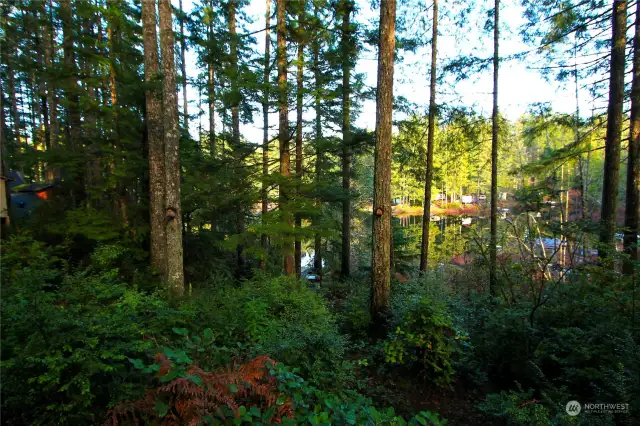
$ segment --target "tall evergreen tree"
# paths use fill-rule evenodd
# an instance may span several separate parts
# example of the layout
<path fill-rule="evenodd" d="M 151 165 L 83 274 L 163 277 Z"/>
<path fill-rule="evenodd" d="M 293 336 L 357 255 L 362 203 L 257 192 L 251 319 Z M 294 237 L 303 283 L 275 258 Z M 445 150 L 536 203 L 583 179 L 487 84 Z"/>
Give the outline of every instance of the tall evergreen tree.
<path fill-rule="evenodd" d="M 625 253 L 629 255 L 631 261 L 638 261 L 638 251 L 637 236 L 640 232 L 639 225 L 640 195 L 640 2 L 637 2 L 636 9 L 635 28 L 633 42 L 633 67 L 631 101 L 631 111 L 628 150 L 625 215 L 624 248 Z M 624 267 L 625 272 L 629 274 L 633 273 L 633 264 L 627 261 Z"/>
<path fill-rule="evenodd" d="M 165 208 L 165 176 L 162 96 L 159 85 L 159 71 L 158 48 L 156 26 L 156 10 L 155 1 L 143 1 L 142 6 L 143 36 L 144 41 L 145 75 L 146 90 L 145 92 L 148 153 L 149 169 L 150 237 L 151 264 L 154 269 L 161 272 L 163 279 L 167 279 L 167 244 L 165 222 L 167 215 Z"/>
<path fill-rule="evenodd" d="M 627 2 L 623 0 L 614 0 L 612 14 L 612 26 L 611 55 L 609 85 L 609 97 L 607 115 L 607 127 L 605 147 L 605 158 L 602 193 L 600 242 L 604 246 L 601 255 L 606 256 L 611 253 L 615 238 L 619 174 L 620 152 L 624 93 L 625 54 L 626 40 Z"/>
<path fill-rule="evenodd" d="M 436 80 L 437 66 L 436 68 L 437 52 L 438 20 L 438 0 L 433 0 L 432 37 L 431 50 L 430 89 L 427 144 L 427 157 L 425 177 L 424 204 L 422 227 L 420 267 L 420 272 L 426 272 L 428 265 L 429 239 L 431 197 L 431 190 L 433 175 L 433 151 L 435 127 L 436 105 Z"/>
<path fill-rule="evenodd" d="M 376 139 L 374 185 L 373 214 L 372 276 L 371 309 L 372 333 L 381 335 L 385 332 L 390 299 L 391 236 L 391 164 L 392 154 L 391 149 L 393 102 L 393 82 L 395 49 L 396 5 L 396 0 L 388 0 L 380 3 L 380 35 L 378 59 L 378 76 L 376 108 Z"/>
<path fill-rule="evenodd" d="M 276 10 L 277 8 L 277 52 L 278 86 L 279 124 L 280 168 L 281 179 L 285 182 L 280 185 L 280 208 L 284 224 L 286 229 L 283 234 L 283 270 L 286 275 L 292 275 L 295 273 L 293 240 L 291 235 L 292 223 L 292 218 L 287 205 L 290 199 L 288 183 L 291 174 L 290 169 L 290 137 L 288 125 L 288 94 L 287 73 L 286 30 L 286 0 L 277 0 Z"/>
<path fill-rule="evenodd" d="M 53 71 L 55 63 L 52 32 L 53 22 L 53 17 L 50 6 L 48 13 L 46 6 L 47 2 L 41 2 L 43 21 L 42 31 L 43 37 L 44 62 L 46 73 L 46 82 L 47 92 L 46 97 L 49 120 L 49 131 L 47 137 L 48 143 L 47 150 L 54 153 L 58 147 L 59 124 L 58 117 L 58 100 L 56 90 L 57 86 Z M 52 182 L 60 179 L 60 172 L 59 168 L 48 165 L 46 172 L 46 181 Z"/>
<path fill-rule="evenodd" d="M 494 18 L 493 27 L 494 41 L 493 64 L 493 100 L 492 123 L 491 164 L 491 195 L 490 218 L 491 223 L 489 248 L 490 260 L 490 290 L 492 294 L 496 294 L 497 284 L 497 213 L 498 191 L 498 160 L 499 138 L 498 84 L 499 60 L 499 18 L 500 0 L 495 0 L 494 7 Z"/>
<path fill-rule="evenodd" d="M 269 172 L 269 121 L 270 81 L 270 69 L 271 65 L 270 52 L 271 38 L 270 34 L 271 26 L 271 0 L 266 0 L 265 23 L 265 42 L 264 59 L 263 82 L 263 96 L 262 103 L 263 125 L 262 162 L 261 213 L 262 223 L 265 224 L 265 219 L 268 212 L 268 182 L 267 180 Z M 266 255 L 269 246 L 268 235 L 264 232 L 261 236 L 261 245 Z M 261 259 L 261 265 L 262 269 L 266 269 L 266 259 Z"/>
<path fill-rule="evenodd" d="M 182 242 L 182 215 L 180 193 L 180 171 L 178 109 L 176 79 L 175 81 L 174 41 L 171 6 L 169 0 L 159 0 L 160 32 L 160 42 L 163 71 L 163 112 L 165 159 L 165 187 L 167 258 L 167 280 L 169 291 L 176 296 L 181 296 L 184 291 L 183 253 Z"/>
<path fill-rule="evenodd" d="M 83 160 L 77 157 L 82 156 L 83 143 L 81 139 L 81 129 L 82 125 L 80 107 L 80 99 L 78 83 L 78 73 L 74 46 L 75 34 L 74 36 L 75 29 L 73 7 L 70 0 L 61 0 L 60 5 L 60 15 L 62 23 L 63 34 L 64 71 L 66 76 L 65 93 L 65 98 L 67 106 L 66 115 L 67 116 L 65 133 L 66 135 L 68 146 L 74 154 L 75 161 L 73 167 L 69 171 L 72 178 L 73 192 L 74 203 L 78 204 L 84 200 Z"/>
<path fill-rule="evenodd" d="M 229 1 L 228 6 L 227 14 L 229 35 L 229 47 L 231 90 L 231 106 L 232 128 L 232 145 L 234 154 L 238 162 L 242 161 L 242 157 L 240 129 L 240 102 L 242 95 L 239 88 L 238 51 L 238 38 L 236 30 L 236 9 L 237 5 L 235 1 Z M 236 211 L 236 233 L 241 235 L 244 231 L 244 209 L 239 205 Z M 236 249 L 237 275 L 241 274 L 244 267 L 243 250 L 242 244 L 238 244 Z"/>
<path fill-rule="evenodd" d="M 188 110 L 187 84 L 188 85 L 186 70 L 186 52 L 187 48 L 186 45 L 185 28 L 184 23 L 185 19 L 185 15 L 183 7 L 182 0 L 179 0 L 179 11 L 178 9 L 179 17 L 180 39 L 181 79 L 183 100 L 183 111 L 184 129 L 188 132 L 189 127 L 188 124 L 189 119 Z"/>
<path fill-rule="evenodd" d="M 321 148 L 322 134 L 322 118 L 321 95 L 322 83 L 320 69 L 320 39 L 319 34 L 313 38 L 312 45 L 314 84 L 315 134 L 316 159 L 315 163 L 316 185 L 319 191 L 322 177 L 323 163 L 323 152 Z M 314 272 L 321 275 L 323 262 L 322 257 L 322 235 L 317 229 L 314 236 Z M 319 8 L 316 1 L 314 4 L 314 25 L 320 26 Z M 318 227 L 319 221 L 318 219 L 320 215 L 316 214 L 314 221 L 314 225 Z"/>
<path fill-rule="evenodd" d="M 296 170 L 296 196 L 302 198 L 301 187 L 303 172 L 303 128 L 304 72 L 304 49 L 305 45 L 304 32 L 305 29 L 303 25 L 306 5 L 306 1 L 302 0 L 299 6 L 297 35 L 298 39 L 297 44 L 297 60 L 296 83 L 296 131 L 295 150 L 296 158 L 295 162 Z M 302 227 L 302 216 L 298 212 L 295 217 L 296 236 L 294 246 L 295 268 L 297 277 L 301 277 L 302 240 L 301 242 L 300 231 Z"/>
<path fill-rule="evenodd" d="M 342 208 L 342 250 L 341 277 L 344 279 L 350 277 L 351 249 L 351 195 L 350 191 L 351 183 L 351 105 L 350 93 L 351 87 L 350 81 L 351 77 L 351 58 L 352 48 L 350 16 L 353 8 L 353 4 L 351 0 L 344 0 L 341 5 L 342 19 L 342 38 L 341 42 L 342 56 L 342 74 L 343 79 L 342 84 L 342 126 L 343 140 L 342 163 L 342 181 L 344 194 L 344 198 Z"/>

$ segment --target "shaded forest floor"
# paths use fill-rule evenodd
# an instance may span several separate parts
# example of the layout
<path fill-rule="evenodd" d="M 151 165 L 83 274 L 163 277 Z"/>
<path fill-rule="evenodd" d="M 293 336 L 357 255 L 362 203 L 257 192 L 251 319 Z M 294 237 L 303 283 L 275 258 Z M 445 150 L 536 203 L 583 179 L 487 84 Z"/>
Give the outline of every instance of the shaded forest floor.
<path fill-rule="evenodd" d="M 448 420 L 448 424 L 455 425 L 463 425 L 486 424 L 491 423 L 490 419 L 477 409 L 476 405 L 484 400 L 485 393 L 462 382 L 454 383 L 451 389 L 439 387 L 425 379 L 421 380 L 403 375 L 392 376 L 388 375 L 374 375 L 369 379 L 372 386 L 370 397 L 380 406 L 393 406 L 398 414 L 409 418 L 414 412 L 429 411 L 438 413 L 441 417 Z"/>
<path fill-rule="evenodd" d="M 487 391 L 462 379 L 456 379 L 450 387 L 443 387 L 421 374 L 402 368 L 391 367 L 384 364 L 384 350 L 378 342 L 372 341 L 365 337 L 347 354 L 346 358 L 356 363 L 363 360 L 369 361 L 356 369 L 356 380 L 359 384 L 360 392 L 371 398 L 376 406 L 387 408 L 392 406 L 398 415 L 408 418 L 421 411 L 429 411 L 438 414 L 452 425 L 472 425 L 491 424 L 492 419 L 480 411 L 476 406 L 486 398 Z M 325 287 L 325 296 L 334 313 L 340 314 L 344 307 L 346 300 L 343 295 L 327 292 Z M 327 287 L 341 284 L 334 282 L 324 282 Z"/>

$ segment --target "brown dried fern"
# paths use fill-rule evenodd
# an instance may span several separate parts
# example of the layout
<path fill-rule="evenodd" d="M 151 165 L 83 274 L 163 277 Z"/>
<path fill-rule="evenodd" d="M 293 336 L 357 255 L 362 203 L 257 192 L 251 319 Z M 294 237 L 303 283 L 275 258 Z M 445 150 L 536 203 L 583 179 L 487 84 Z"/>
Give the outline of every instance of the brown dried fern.
<path fill-rule="evenodd" d="M 239 406 L 255 406 L 263 412 L 272 407 L 276 408 L 270 422 L 280 423 L 284 417 L 292 418 L 293 414 L 291 400 L 287 397 L 284 403 L 277 405 L 278 399 L 283 396 L 278 389 L 278 382 L 269 372 L 269 365 L 276 365 L 275 361 L 266 356 L 260 356 L 247 363 L 238 365 L 235 363 L 218 372 L 208 372 L 195 365 L 191 365 L 186 372 L 201 379 L 202 386 L 185 377 L 179 377 L 167 383 L 163 383 L 152 389 L 148 389 L 145 397 L 137 401 L 120 403 L 108 412 L 104 426 L 112 426 L 138 424 L 147 424 L 171 426 L 176 425 L 196 425 L 201 423 L 206 415 L 225 420 L 221 407 L 228 407 L 239 417 Z M 171 361 L 162 353 L 155 355 L 155 363 L 159 365 L 158 378 L 167 375 L 172 369 Z M 155 410 L 157 398 L 167 401 L 168 407 L 167 413 L 161 418 Z M 235 385 L 236 391 L 230 391 L 230 385 Z"/>

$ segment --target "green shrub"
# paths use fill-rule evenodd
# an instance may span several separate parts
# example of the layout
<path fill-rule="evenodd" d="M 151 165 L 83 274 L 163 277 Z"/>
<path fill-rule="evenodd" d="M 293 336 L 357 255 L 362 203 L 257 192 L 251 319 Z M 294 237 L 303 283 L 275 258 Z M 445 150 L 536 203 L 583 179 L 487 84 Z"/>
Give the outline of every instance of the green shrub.
<path fill-rule="evenodd" d="M 349 335 L 353 339 L 365 339 L 367 335 L 370 318 L 370 281 L 361 279 L 353 279 L 342 281 L 327 281 L 322 283 L 322 291 L 332 311 L 336 312 L 338 325 L 342 333 Z"/>
<path fill-rule="evenodd" d="M 270 278 L 260 276 L 252 280 L 243 282 L 241 288 L 222 282 L 217 288 L 204 290 L 194 294 L 193 302 L 198 312 L 196 323 L 205 325 L 213 330 L 217 344 L 228 347 L 240 344 L 249 356 L 267 355 L 290 365 L 298 367 L 315 382 L 340 386 L 352 380 L 351 365 L 344 360 L 347 342 L 344 336 L 339 333 L 334 315 L 329 311 L 323 298 L 309 289 L 305 283 L 283 277 Z"/>
<path fill-rule="evenodd" d="M 283 423 L 293 425 L 300 424 L 323 425 L 329 426 L 333 424 L 344 425 L 445 425 L 448 421 L 440 418 L 438 414 L 425 411 L 419 413 L 407 422 L 401 417 L 396 415 L 392 406 L 384 410 L 378 410 L 372 404 L 372 400 L 356 392 L 351 391 L 339 392 L 330 392 L 319 390 L 298 375 L 296 369 L 292 369 L 279 363 L 271 371 L 277 378 L 280 383 L 280 390 L 289 396 L 293 404 L 295 419 Z"/>
<path fill-rule="evenodd" d="M 398 325 L 385 345 L 385 362 L 410 366 L 418 366 L 422 373 L 433 379 L 439 385 L 448 385 L 452 382 L 454 373 L 454 358 L 458 350 L 456 341 L 465 336 L 458 335 L 454 329 L 452 319 L 445 306 L 442 302 L 424 295 L 408 313 L 404 321 Z"/>
<path fill-rule="evenodd" d="M 502 419 L 508 425 L 550 425 L 550 411 L 541 403 L 543 402 L 533 397 L 534 392 L 531 390 L 527 392 L 519 392 L 511 391 L 488 395 L 485 401 L 479 405 L 480 410 L 492 417 Z"/>
<path fill-rule="evenodd" d="M 274 419 L 286 425 L 308 424 L 313 425 L 446 425 L 446 421 L 434 413 L 422 411 L 408 421 L 397 415 L 392 407 L 380 410 L 373 406 L 371 400 L 353 391 L 337 392 L 323 391 L 306 381 L 298 373 L 298 369 L 288 367 L 262 356 L 244 364 L 224 367 L 213 373 L 203 370 L 193 363 L 185 350 L 165 348 L 155 356 L 155 360 L 150 366 L 135 358 L 129 361 L 142 373 L 156 376 L 149 382 L 154 385 L 147 390 L 146 397 L 136 402 L 120 404 L 108 414 L 111 420 L 105 424 L 120 424 L 134 413 L 139 418 L 148 417 L 157 421 L 161 419 L 175 419 L 178 412 L 183 421 L 201 420 L 211 425 L 271 424 Z"/>
<path fill-rule="evenodd" d="M 26 238 L 19 238 L 6 244 L 13 252 L 3 252 L 2 295 L 2 380 L 1 384 L 3 421 L 25 424 L 97 424 L 103 415 L 102 409 L 117 400 L 138 394 L 143 387 L 127 364 L 126 358 L 141 356 L 172 336 L 171 327 L 183 326 L 189 319 L 189 311 L 173 309 L 156 296 L 136 291 L 119 282 L 117 270 L 97 271 L 86 270 L 67 275 L 52 266 L 57 260 L 47 259 L 48 249 Z M 12 264 L 15 253 L 21 253 L 22 261 Z"/>
<path fill-rule="evenodd" d="M 632 326 L 634 308 L 632 283 L 619 276 L 613 277 L 611 272 L 595 268 L 590 271 L 592 279 L 588 280 L 585 275 L 575 271 L 571 279 L 545 289 L 540 299 L 545 302 L 539 306 L 525 293 L 515 291 L 509 301 L 480 295 L 459 298 L 455 306 L 457 316 L 463 319 L 472 343 L 461 359 L 462 372 L 478 377 L 479 370 L 502 389 L 508 389 L 517 381 L 548 396 L 547 408 L 553 413 L 559 412 L 554 405 L 573 400 L 596 403 L 601 402 L 628 403 L 631 413 L 614 415 L 615 421 L 625 423 L 637 415 L 640 402 L 640 341 Z"/>
<path fill-rule="evenodd" d="M 570 416 L 566 411 L 566 406 L 570 399 L 563 399 L 556 402 L 547 394 L 543 392 L 541 397 L 536 397 L 533 389 L 525 392 L 517 382 L 517 390 L 503 391 L 499 393 L 487 395 L 486 400 L 478 405 L 479 409 L 487 415 L 503 422 L 508 425 L 538 425 L 542 426 L 553 425 L 561 426 L 570 425 L 599 426 L 612 426 L 616 424 L 631 424 L 630 420 L 622 422 L 616 422 L 613 414 L 580 412 L 577 416 Z"/>

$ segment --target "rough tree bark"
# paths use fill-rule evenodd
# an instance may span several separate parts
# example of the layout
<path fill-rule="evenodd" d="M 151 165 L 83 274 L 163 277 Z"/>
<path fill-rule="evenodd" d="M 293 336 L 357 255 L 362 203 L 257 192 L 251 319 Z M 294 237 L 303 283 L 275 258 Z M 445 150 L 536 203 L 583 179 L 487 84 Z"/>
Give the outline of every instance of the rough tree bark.
<path fill-rule="evenodd" d="M 321 88 L 322 88 L 319 59 L 320 51 L 320 43 L 317 37 L 315 37 L 312 45 L 313 53 L 313 66 L 315 90 L 315 134 L 316 156 L 315 170 L 316 176 L 316 186 L 319 190 L 321 181 L 323 162 L 323 153 L 321 148 L 322 132 Z M 322 237 L 320 232 L 316 231 L 314 237 L 314 271 L 318 274 L 322 275 Z M 314 17 L 316 22 L 319 22 L 319 10 L 317 5 L 314 6 Z M 317 202 L 318 209 L 321 209 L 321 202 Z"/>
<path fill-rule="evenodd" d="M 436 85 L 437 69 L 436 65 L 437 55 L 437 47 L 438 5 L 438 0 L 433 0 L 432 42 L 431 50 L 430 93 L 427 145 L 427 160 L 425 176 L 424 207 L 422 226 L 421 255 L 420 262 L 420 271 L 425 272 L 428 267 L 429 235 L 430 222 L 431 190 L 433 171 L 433 152 L 435 125 L 436 105 Z"/>
<path fill-rule="evenodd" d="M 186 61 L 186 42 L 184 30 L 184 12 L 183 7 L 182 0 L 179 0 L 179 5 L 180 17 L 179 21 L 180 29 L 180 38 L 181 60 L 181 71 L 182 85 L 184 128 L 187 133 L 189 128 L 188 122 L 189 118 L 188 113 L 187 86 Z"/>
<path fill-rule="evenodd" d="M 81 129 L 82 125 L 79 104 L 78 72 L 75 60 L 75 51 L 73 37 L 74 27 L 72 5 L 70 0 L 61 0 L 60 5 L 60 14 L 62 22 L 63 34 L 63 42 L 64 68 L 67 79 L 65 90 L 65 94 L 67 103 L 67 123 L 66 132 L 68 140 L 68 148 L 79 155 L 73 167 L 69 170 L 69 174 L 73 183 L 73 187 L 72 198 L 77 206 L 85 199 L 84 176 L 84 161 L 79 157 L 83 152 L 83 146 L 81 138 Z"/>
<path fill-rule="evenodd" d="M 263 225 L 265 224 L 265 218 L 268 212 L 268 184 L 267 180 L 269 172 L 268 168 L 269 154 L 269 121 L 268 117 L 269 109 L 269 103 L 270 49 L 271 39 L 270 35 L 271 19 L 271 0 L 266 0 L 265 23 L 265 35 L 264 70 L 263 81 L 264 89 L 262 105 L 263 121 L 263 135 L 262 158 L 262 178 L 261 197 L 262 201 L 261 212 L 261 217 Z M 265 256 L 268 251 L 269 243 L 267 233 L 261 234 L 261 245 L 265 252 Z M 266 269 L 266 258 L 262 258 L 260 262 L 261 269 Z"/>
<path fill-rule="evenodd" d="M 36 59 L 38 66 L 38 70 L 33 73 L 34 81 L 34 87 L 37 83 L 37 96 L 34 96 L 34 105 L 39 122 L 37 132 L 37 136 L 43 150 L 49 145 L 48 141 L 49 129 L 48 108 L 46 98 L 46 93 L 45 78 L 44 74 L 45 68 L 43 50 L 43 37 L 41 23 L 46 19 L 46 15 L 42 15 L 38 9 L 34 9 L 33 13 L 34 21 L 38 29 L 34 37 L 34 45 L 36 53 Z"/>
<path fill-rule="evenodd" d="M 63 38 L 64 67 L 67 78 L 66 96 L 68 104 L 67 114 L 69 118 L 67 131 L 71 148 L 79 150 L 81 121 L 79 109 L 79 98 L 76 68 L 73 41 L 73 17 L 72 6 L 70 0 L 60 0 L 60 15 L 62 20 Z"/>
<path fill-rule="evenodd" d="M 303 78 L 304 56 L 304 43 L 299 41 L 297 47 L 296 100 L 296 133 L 295 150 L 296 158 L 295 162 L 296 170 L 296 196 L 301 197 L 301 183 L 303 172 L 303 153 L 302 149 L 303 135 Z M 302 244 L 300 236 L 296 233 L 295 242 L 295 264 L 296 276 L 300 279 L 301 273 Z M 295 226 L 298 232 L 302 226 L 302 219 L 300 214 L 296 212 L 295 219 Z M 300 11 L 299 20 L 302 20 L 304 11 Z"/>
<path fill-rule="evenodd" d="M 614 251 L 618 192 L 621 135 L 624 95 L 624 85 L 626 34 L 627 1 L 614 0 L 613 4 L 612 21 L 612 34 L 609 93 L 605 150 L 605 158 L 602 196 L 600 242 L 602 244 L 601 257 L 606 257 Z"/>
<path fill-rule="evenodd" d="M 124 158 L 122 154 L 122 146 L 120 140 L 120 111 L 117 81 L 117 70 L 115 65 L 119 58 L 118 48 L 120 39 L 120 17 L 113 14 L 107 23 L 107 39 L 109 47 L 109 87 L 113 124 L 112 135 L 113 149 L 116 157 L 112 159 L 111 165 L 112 173 L 115 175 L 117 167 L 124 167 Z M 116 185 L 115 191 L 116 193 L 113 201 L 114 211 L 120 218 L 124 224 L 128 224 L 127 193 L 127 189 L 122 179 L 118 179 Z M 121 6 L 116 0 L 108 0 L 107 3 L 110 8 L 117 8 Z"/>
<path fill-rule="evenodd" d="M 345 279 L 350 276 L 351 252 L 351 196 L 350 192 L 351 176 L 351 155 L 350 104 L 351 44 L 352 44 L 350 32 L 350 17 L 353 6 L 351 0 L 345 0 L 343 4 L 342 39 L 341 41 L 343 73 L 343 80 L 342 103 L 343 111 L 342 118 L 343 148 L 342 157 L 342 170 L 343 196 L 345 197 L 342 203 L 342 235 L 341 278 Z"/>
<path fill-rule="evenodd" d="M 230 0 L 228 7 L 228 26 L 230 38 L 230 52 L 231 90 L 232 94 L 231 98 L 232 130 L 232 141 L 234 145 L 234 150 L 237 150 L 240 143 L 239 116 L 239 112 L 240 94 L 238 88 L 238 63 L 237 44 L 236 21 L 236 6 L 234 2 Z"/>
<path fill-rule="evenodd" d="M 236 27 L 236 5 L 234 1 L 230 1 L 228 5 L 228 22 L 230 37 L 230 53 L 231 85 L 232 99 L 231 103 L 232 123 L 232 141 L 234 154 L 239 164 L 242 160 L 242 152 L 240 144 L 240 126 L 239 107 L 241 96 L 238 85 L 239 74 L 238 69 L 237 36 Z M 236 232 L 241 235 L 244 231 L 244 223 L 245 213 L 242 205 L 238 205 L 236 211 Z M 242 275 L 244 264 L 243 246 L 239 243 L 236 249 L 236 276 Z"/>
<path fill-rule="evenodd" d="M 4 112 L 4 108 L 0 108 L 0 176 L 4 177 L 8 176 L 8 172 L 7 157 L 5 149 L 5 142 L 4 129 L 5 123 Z M 0 99 L 4 99 L 2 84 L 0 84 Z M 8 200 L 4 199 L 5 203 Z"/>
<path fill-rule="evenodd" d="M 288 125 L 288 102 L 287 67 L 286 42 L 286 0 L 277 0 L 277 57 L 278 81 L 279 127 L 280 163 L 280 173 L 285 184 L 280 186 L 280 209 L 282 213 L 283 221 L 288 229 L 292 229 L 292 217 L 291 213 L 287 211 L 289 198 L 290 158 L 290 139 Z M 286 276 L 295 274 L 293 238 L 290 232 L 285 232 L 283 236 L 283 269 Z"/>
<path fill-rule="evenodd" d="M 95 85 L 91 84 L 86 84 L 86 90 L 88 102 L 85 108 L 85 133 L 88 144 L 87 179 L 87 185 L 89 189 L 93 190 L 91 196 L 94 206 L 99 201 L 95 195 L 95 190 L 100 186 L 102 175 L 100 168 L 99 141 L 97 124 L 99 111 Z M 83 68 L 85 75 L 89 79 L 93 78 L 95 71 L 88 55 L 100 53 L 96 49 L 94 50 L 95 41 L 94 28 L 97 17 L 92 11 L 89 16 L 83 19 L 84 33 L 89 36 L 85 38 L 84 48 L 87 53 L 84 55 Z"/>
<path fill-rule="evenodd" d="M 624 273 L 633 274 L 633 261 L 638 261 L 637 236 L 639 232 L 639 218 L 638 213 L 640 206 L 640 1 L 636 7 L 636 14 L 635 31 L 633 45 L 633 76 L 632 81 L 631 104 L 630 130 L 628 146 L 628 157 L 625 214 L 625 227 L 623 244 L 625 253 L 629 256 L 629 260 L 624 265 Z"/>
<path fill-rule="evenodd" d="M 172 14 L 170 0 L 159 0 L 160 30 L 160 41 L 164 80 L 163 81 L 163 114 L 165 153 L 165 194 L 166 216 L 167 264 L 167 282 L 170 293 L 176 296 L 181 296 L 184 291 L 184 282 L 182 236 L 182 216 L 180 194 L 180 172 L 178 111 L 177 90 L 175 75 L 174 45 L 174 36 L 172 26 Z"/>
<path fill-rule="evenodd" d="M 209 148 L 211 157 L 215 157 L 215 149 L 216 147 L 215 138 L 215 73 L 213 59 L 210 57 L 208 61 L 208 98 L 209 120 Z M 213 45 L 213 16 L 211 16 L 208 28 L 208 44 L 210 50 Z M 209 7 L 213 10 L 214 5 L 212 0 Z"/>
<path fill-rule="evenodd" d="M 498 135 L 499 131 L 498 88 L 499 58 L 499 14 L 500 0 L 495 0 L 494 7 L 494 43 L 493 66 L 493 102 L 492 123 L 491 180 L 490 232 L 490 241 L 489 245 L 490 263 L 490 292 L 495 295 L 497 288 L 497 213 L 498 191 L 498 150 L 499 144 Z"/>
<path fill-rule="evenodd" d="M 15 77 L 15 73 L 12 66 L 12 59 L 18 56 L 14 48 L 11 38 L 13 37 L 8 37 L 5 48 L 6 62 L 6 71 L 9 94 L 8 92 L 11 114 L 13 136 L 18 147 L 22 145 L 22 138 L 20 114 L 19 112 Z M 6 32 L 8 16 L 8 8 L 3 14 L 3 22 Z"/>
<path fill-rule="evenodd" d="M 390 190 L 392 151 L 391 143 L 392 133 L 394 55 L 395 53 L 395 32 L 396 4 L 395 0 L 382 1 L 380 8 L 380 38 L 378 62 L 375 165 L 374 180 L 373 223 L 372 237 L 373 241 L 372 264 L 371 319 L 371 330 L 374 335 L 380 336 L 385 335 L 390 298 L 391 230 L 391 194 Z"/>
<path fill-rule="evenodd" d="M 165 203 L 165 180 L 162 96 L 159 85 L 159 66 L 156 21 L 155 1 L 142 1 L 143 36 L 144 46 L 144 63 L 145 81 L 147 88 L 145 94 L 149 168 L 150 226 L 150 240 L 151 262 L 152 267 L 159 272 L 164 280 L 166 280 L 167 246 L 165 223 L 166 218 Z"/>
<path fill-rule="evenodd" d="M 49 120 L 48 144 L 47 149 L 53 151 L 57 150 L 59 129 L 57 110 L 56 82 L 52 75 L 51 71 L 53 67 L 54 55 L 54 51 L 52 31 L 52 14 L 47 18 L 46 3 L 44 0 L 41 4 L 43 16 L 45 15 L 43 28 L 44 60 L 47 78 L 47 100 Z M 46 173 L 46 178 L 47 182 L 53 182 L 60 179 L 60 168 L 48 166 Z"/>

